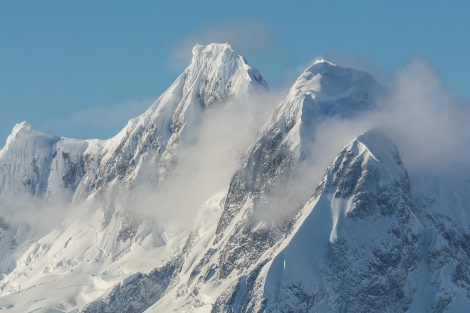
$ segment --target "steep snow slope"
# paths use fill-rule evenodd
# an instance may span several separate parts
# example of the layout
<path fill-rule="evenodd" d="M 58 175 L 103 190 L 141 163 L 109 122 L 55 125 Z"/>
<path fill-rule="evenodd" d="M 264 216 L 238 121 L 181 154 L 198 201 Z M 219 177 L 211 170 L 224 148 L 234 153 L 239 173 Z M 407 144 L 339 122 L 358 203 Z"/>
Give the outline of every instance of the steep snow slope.
<path fill-rule="evenodd" d="M 197 45 L 193 50 L 193 58 L 191 64 L 163 95 L 142 115 L 130 121 L 124 129 L 114 137 L 105 141 L 92 140 L 86 141 L 52 137 L 32 131 L 27 122 L 16 126 L 5 148 L 1 151 L 0 162 L 5 173 L 2 191 L 5 198 L 11 199 L 10 193 L 32 201 L 34 207 L 38 203 L 30 197 L 41 199 L 68 195 L 63 201 L 65 211 L 73 197 L 68 219 L 45 236 L 39 239 L 33 236 L 24 239 L 24 247 L 16 250 L 16 238 L 24 238 L 14 232 L 23 225 L 28 229 L 26 221 L 7 221 L 2 228 L 2 250 L 6 251 L 3 266 L 6 275 L 0 283 L 1 298 L 0 306 L 16 305 L 11 311 L 44 310 L 52 308 L 68 311 L 87 303 L 124 278 L 138 271 L 147 272 L 158 266 L 170 266 L 168 262 L 179 256 L 189 230 L 174 231 L 171 227 L 133 216 L 132 209 L 139 203 L 122 202 L 118 195 L 129 194 L 137 184 L 148 184 L 150 192 L 162 184 L 177 162 L 176 153 L 179 147 L 188 144 L 189 134 L 197 129 L 206 108 L 215 105 L 222 105 L 225 101 L 241 97 L 260 88 L 265 90 L 266 84 L 257 70 L 253 68 L 227 44 L 213 44 L 206 46 Z M 21 203 L 12 202 L 12 210 L 23 210 Z M 49 294 L 55 289 L 57 296 L 44 298 L 44 294 Z M 64 283 L 71 286 L 62 292 Z M 20 302 L 21 297 L 31 301 Z M 161 209 L 157 203 L 154 210 Z"/>

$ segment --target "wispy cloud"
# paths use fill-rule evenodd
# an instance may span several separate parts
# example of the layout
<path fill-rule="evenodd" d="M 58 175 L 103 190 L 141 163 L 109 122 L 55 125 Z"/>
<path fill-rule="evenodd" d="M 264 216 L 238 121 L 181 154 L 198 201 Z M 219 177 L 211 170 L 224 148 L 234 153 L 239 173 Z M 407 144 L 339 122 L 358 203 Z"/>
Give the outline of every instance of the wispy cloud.
<path fill-rule="evenodd" d="M 332 154 L 346 144 L 345 140 L 371 128 L 381 128 L 388 134 L 395 143 L 408 170 L 431 170 L 437 172 L 446 170 L 460 162 L 468 163 L 470 154 L 470 105 L 464 105 L 450 94 L 442 85 L 438 75 L 425 60 L 416 58 L 411 60 L 403 67 L 396 72 L 390 86 L 388 95 L 378 101 L 378 110 L 373 112 L 367 112 L 353 119 L 332 119 L 318 125 L 317 134 L 319 134 L 316 144 L 317 149 L 321 147 L 322 153 L 330 150 Z"/>
<path fill-rule="evenodd" d="M 71 206 L 69 202 L 61 198 L 60 195 L 50 199 L 43 199 L 26 195 L 11 195 L 1 197 L 0 217 L 4 219 L 7 223 L 27 225 L 34 235 L 43 235 L 47 233 L 64 220 L 71 211 Z"/>
<path fill-rule="evenodd" d="M 353 118 L 326 118 L 315 126 L 312 143 L 303 141 L 304 148 L 310 152 L 306 160 L 301 162 L 296 171 L 297 175 L 281 188 L 283 192 L 274 195 L 266 206 L 261 208 L 258 214 L 265 218 L 270 216 L 283 217 L 289 214 L 288 210 L 303 205 L 312 194 L 324 175 L 327 168 L 342 149 L 357 136 L 370 129 L 377 128 L 381 129 L 390 137 L 397 147 L 404 165 L 412 180 L 429 174 L 440 181 L 462 182 L 468 184 L 470 177 L 470 125 L 470 106 L 455 99 L 441 83 L 438 75 L 424 59 L 412 59 L 404 66 L 395 72 L 386 95 L 378 100 L 376 109 L 365 112 Z"/>
<path fill-rule="evenodd" d="M 245 97 L 217 106 L 213 106 L 205 111 L 199 126 L 193 129 L 180 148 L 176 155 L 176 166 L 156 189 L 153 184 L 141 183 L 133 190 L 131 197 L 126 196 L 125 202 L 130 204 L 140 216 L 151 217 L 161 225 L 177 223 L 186 227 L 191 227 L 198 207 L 215 194 L 227 188 L 234 171 L 241 166 L 242 156 L 254 140 L 259 130 L 271 114 L 276 104 L 280 99 L 279 94 L 263 92 L 259 94 Z"/>

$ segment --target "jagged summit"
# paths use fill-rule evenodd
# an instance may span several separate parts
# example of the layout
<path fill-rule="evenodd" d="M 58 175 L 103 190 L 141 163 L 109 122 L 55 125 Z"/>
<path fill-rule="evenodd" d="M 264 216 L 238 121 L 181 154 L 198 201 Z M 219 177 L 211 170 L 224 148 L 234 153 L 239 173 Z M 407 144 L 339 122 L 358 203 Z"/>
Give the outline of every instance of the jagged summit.
<path fill-rule="evenodd" d="M 185 71 L 185 82 L 184 91 L 186 91 L 191 87 L 196 87 L 197 96 L 200 100 L 201 104 L 207 107 L 216 101 L 226 99 L 251 90 L 261 86 L 266 88 L 267 84 L 258 71 L 249 65 L 247 61 L 233 50 L 229 44 L 212 43 L 208 45 L 203 45 L 199 44 L 195 45 L 192 51 L 193 55 L 191 64 Z"/>
<path fill-rule="evenodd" d="M 239 55 L 227 44 L 212 43 L 207 45 L 196 44 L 192 50 L 193 55 L 191 63 L 185 70 L 175 81 L 151 106 L 148 110 L 138 117 L 129 121 L 127 128 L 131 128 L 135 127 L 139 124 L 146 124 L 152 119 L 166 111 L 168 113 L 174 112 L 180 115 L 184 114 L 186 111 L 190 112 L 199 111 L 200 107 L 206 108 L 217 102 L 222 102 L 245 94 L 260 88 L 267 89 L 267 83 L 262 77 L 258 70 L 252 67 L 243 57 Z"/>
<path fill-rule="evenodd" d="M 201 121 L 201 117 L 204 113 L 205 109 L 213 105 L 223 105 L 226 101 L 242 97 L 260 88 L 266 88 L 266 83 L 259 72 L 248 64 L 245 59 L 233 51 L 229 44 L 210 44 L 205 46 L 197 44 L 193 49 L 193 57 L 191 63 L 175 81 L 143 114 L 129 121 L 126 127 L 105 145 L 105 151 L 99 171 L 111 177 L 117 177 L 131 183 L 139 176 L 150 176 L 155 180 L 161 180 L 167 173 L 170 168 L 178 146 L 185 142 L 187 135 L 196 130 Z M 151 164 L 151 168 L 157 168 L 157 173 L 151 174 L 147 170 L 143 171 L 141 167 L 144 163 Z M 102 185 L 101 174 L 91 184 L 95 186 Z"/>
<path fill-rule="evenodd" d="M 192 63 L 199 61 L 197 60 L 217 58 L 225 56 L 230 56 L 236 53 L 228 43 L 212 43 L 206 45 L 200 44 L 196 44 L 192 49 Z"/>
<path fill-rule="evenodd" d="M 404 167 L 396 147 L 388 136 L 382 131 L 378 129 L 371 129 L 361 134 L 342 150 L 327 171 L 325 186 L 325 191 L 331 192 L 333 187 L 335 197 L 345 198 L 354 193 L 358 193 L 362 190 L 367 190 L 370 195 L 374 189 L 389 188 L 394 188 L 399 185 L 402 193 L 409 194 L 409 186 L 408 175 Z"/>

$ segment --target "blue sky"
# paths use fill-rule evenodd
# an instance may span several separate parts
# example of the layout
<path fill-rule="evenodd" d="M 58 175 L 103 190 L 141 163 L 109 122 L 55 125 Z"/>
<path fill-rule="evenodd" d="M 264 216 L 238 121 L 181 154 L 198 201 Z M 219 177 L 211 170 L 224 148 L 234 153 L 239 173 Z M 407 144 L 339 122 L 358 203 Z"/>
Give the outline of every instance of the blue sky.
<path fill-rule="evenodd" d="M 0 1 L 0 8 L 0 140 L 3 145 L 14 124 L 28 119 L 34 129 L 54 135 L 82 138 L 109 138 L 125 125 L 127 120 L 143 112 L 173 81 L 189 63 L 191 47 L 194 43 L 228 42 L 254 66 L 259 69 L 272 88 L 281 88 L 292 83 L 300 72 L 316 58 L 324 57 L 336 63 L 369 71 L 385 84 L 394 72 L 412 58 L 417 57 L 426 59 L 439 75 L 443 85 L 460 98 L 470 99 L 470 18 L 470 1 L 231 1 Z"/>

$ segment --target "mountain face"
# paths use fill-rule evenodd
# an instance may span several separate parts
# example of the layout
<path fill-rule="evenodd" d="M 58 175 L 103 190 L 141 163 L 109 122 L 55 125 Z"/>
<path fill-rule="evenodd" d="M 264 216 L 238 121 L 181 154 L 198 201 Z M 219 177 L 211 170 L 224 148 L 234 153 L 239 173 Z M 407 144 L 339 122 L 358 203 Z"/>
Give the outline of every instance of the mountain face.
<path fill-rule="evenodd" d="M 415 298 L 416 289 L 412 286 L 410 277 L 419 264 L 422 242 L 422 226 L 412 211 L 410 188 L 407 173 L 394 146 L 389 139 L 377 131 L 368 131 L 344 148 L 330 166 L 315 194 L 303 209 L 304 220 L 286 245 L 273 260 L 266 279 L 266 291 L 270 300 L 265 307 L 267 312 L 288 312 L 300 307 L 307 311 L 339 311 L 361 312 L 370 310 L 382 312 L 395 311 L 407 311 Z M 298 259 L 301 250 L 306 255 Z"/>
<path fill-rule="evenodd" d="M 185 232 L 176 234 L 153 222 L 136 220 L 125 203 L 119 202 L 118 195 L 129 193 L 137 184 L 146 184 L 155 188 L 163 183 L 178 161 L 176 155 L 179 147 L 188 144 L 189 135 L 196 130 L 206 109 L 243 96 L 261 89 L 265 90 L 267 85 L 257 70 L 253 68 L 227 44 L 212 44 L 207 46 L 194 46 L 192 62 L 163 95 L 143 114 L 129 121 L 125 128 L 114 137 L 107 140 L 82 140 L 54 137 L 34 131 L 27 122 L 16 125 L 0 153 L 0 168 L 1 174 L 0 197 L 6 206 L 2 206 L 2 233 L 0 245 L 3 252 L 0 268 L 5 276 L 0 287 L 3 295 L 11 294 L 29 287 L 40 288 L 42 282 L 35 285 L 28 278 L 21 282 L 24 287 L 17 288 L 25 273 L 39 271 L 37 275 L 40 281 L 50 280 L 59 270 L 74 268 L 88 262 L 90 267 L 109 266 L 110 261 L 131 262 L 124 257 L 132 250 L 157 250 L 158 259 L 166 260 L 175 254 L 184 240 Z M 34 237 L 34 222 L 24 218 L 25 213 L 41 214 L 41 210 L 34 211 L 38 205 L 48 208 L 53 205 L 61 207 L 53 212 L 74 216 L 61 224 L 60 229 L 40 238 Z M 124 270 L 120 269 L 119 279 L 137 270 L 133 265 Z M 46 275 L 42 271 L 38 263 L 49 262 Z M 12 219 L 7 212 L 19 212 L 20 217 Z M 35 245 L 46 248 L 36 250 Z M 88 252 L 74 253 L 81 249 Z"/>
<path fill-rule="evenodd" d="M 327 118 L 336 116 L 343 117 L 353 116 L 364 110 L 373 108 L 375 97 L 379 96 L 382 88 L 371 76 L 363 72 L 340 67 L 325 61 L 319 61 L 304 72 L 300 76 L 276 111 L 268 127 L 262 131 L 258 139 L 249 151 L 244 167 L 235 173 L 230 184 L 223 212 L 217 228 L 215 242 L 220 241 L 223 236 L 230 236 L 232 240 L 246 243 L 252 247 L 254 242 L 260 245 L 249 249 L 240 244 L 239 249 L 242 254 L 252 253 L 254 258 L 262 250 L 267 248 L 266 242 L 275 243 L 276 232 L 286 233 L 290 231 L 292 218 L 300 207 L 308 198 L 310 191 L 307 187 L 306 194 L 300 194 L 285 187 L 297 179 L 299 166 L 307 158 L 306 154 L 315 137 L 314 124 Z M 289 193 L 296 193 L 288 208 L 283 208 L 282 218 L 274 222 L 274 225 L 263 225 L 264 221 L 255 226 L 250 220 L 252 216 L 261 216 L 269 213 L 269 207 L 279 205 L 280 198 L 289 199 Z M 222 276 L 227 276 L 234 267 L 244 267 L 246 264 L 237 264 L 239 257 L 239 251 L 227 246 L 220 262 L 223 269 Z M 230 235 L 224 232 L 238 215 L 244 222 L 237 221 L 237 226 Z M 256 234 L 252 232 L 251 228 L 256 228 Z"/>
<path fill-rule="evenodd" d="M 316 126 L 334 118 L 349 119 L 377 109 L 377 98 L 387 92 L 370 74 L 319 60 L 302 73 L 244 154 L 241 164 L 225 187 L 202 204 L 193 203 L 197 215 L 184 231 L 134 214 L 139 202 L 122 201 L 127 195 L 140 196 L 139 185 L 146 184 L 148 194 L 160 191 L 178 166 L 180 153 L 190 144 L 208 109 L 213 106 L 223 107 L 229 100 L 238 99 L 268 88 L 261 74 L 226 44 L 195 45 L 191 64 L 147 111 L 132 120 L 113 138 L 106 140 L 79 140 L 50 136 L 34 131 L 26 122 L 16 125 L 0 154 L 0 272 L 0 308 L 8 312 L 281 312 L 464 312 L 470 305 L 470 225 L 465 218 L 469 200 L 468 167 L 459 168 L 461 179 L 444 180 L 430 172 L 408 171 L 391 139 L 380 129 L 367 130 L 341 149 L 324 172 L 321 181 L 315 181 L 312 169 L 317 165 L 311 157 L 313 142 L 323 135 Z M 45 234 L 37 231 L 34 221 L 23 217 L 56 205 L 64 219 Z M 154 203 L 152 210 L 163 210 L 166 203 Z M 175 195 L 184 197 L 187 190 L 179 190 Z"/>

